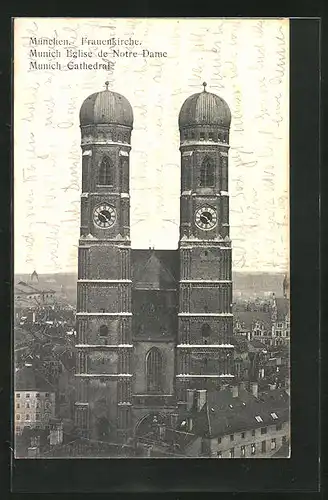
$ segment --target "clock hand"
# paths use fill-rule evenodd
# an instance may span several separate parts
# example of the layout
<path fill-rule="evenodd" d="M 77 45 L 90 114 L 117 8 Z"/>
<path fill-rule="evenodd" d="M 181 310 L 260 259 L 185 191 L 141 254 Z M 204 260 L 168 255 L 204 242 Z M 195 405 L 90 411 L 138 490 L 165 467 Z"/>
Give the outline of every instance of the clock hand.
<path fill-rule="evenodd" d="M 206 215 L 202 214 L 203 223 L 207 224 L 208 223 L 210 222 L 209 219 Z"/>
<path fill-rule="evenodd" d="M 104 222 L 106 222 L 110 223 L 110 219 L 107 218 L 105 214 L 101 213 L 100 216 Z"/>

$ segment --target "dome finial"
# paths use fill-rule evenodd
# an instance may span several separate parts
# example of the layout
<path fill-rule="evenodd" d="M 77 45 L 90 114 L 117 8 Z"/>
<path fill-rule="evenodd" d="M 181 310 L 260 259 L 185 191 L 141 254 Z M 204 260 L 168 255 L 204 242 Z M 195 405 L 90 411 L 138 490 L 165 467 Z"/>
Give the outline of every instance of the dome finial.
<path fill-rule="evenodd" d="M 205 82 L 204 81 L 202 85 L 204 86 L 204 92 L 206 92 L 206 89 L 207 83 Z"/>
<path fill-rule="evenodd" d="M 110 81 L 107 81 L 105 82 L 106 90 L 108 90 L 109 82 Z"/>

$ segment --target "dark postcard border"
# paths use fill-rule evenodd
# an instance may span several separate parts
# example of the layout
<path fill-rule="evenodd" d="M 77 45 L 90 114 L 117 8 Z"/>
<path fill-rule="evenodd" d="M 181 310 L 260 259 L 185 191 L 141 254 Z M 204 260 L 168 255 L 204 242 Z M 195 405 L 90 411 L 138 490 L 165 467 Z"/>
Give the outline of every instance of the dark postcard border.
<path fill-rule="evenodd" d="M 240 460 L 189 459 L 185 460 L 139 459 L 104 460 L 100 459 L 12 460 L 12 488 L 14 492 L 34 493 L 79 492 L 213 492 L 272 491 L 309 492 L 318 490 L 319 392 L 319 202 L 319 37 L 320 23 L 318 19 L 299 19 L 291 21 L 291 70 L 290 74 L 291 96 L 291 159 L 290 178 L 291 200 L 291 255 L 292 401 L 292 459 Z M 8 282 L 10 275 L 8 265 L 5 276 Z M 8 204 L 5 213 L 9 215 Z M 8 308 L 5 312 L 8 318 Z"/>

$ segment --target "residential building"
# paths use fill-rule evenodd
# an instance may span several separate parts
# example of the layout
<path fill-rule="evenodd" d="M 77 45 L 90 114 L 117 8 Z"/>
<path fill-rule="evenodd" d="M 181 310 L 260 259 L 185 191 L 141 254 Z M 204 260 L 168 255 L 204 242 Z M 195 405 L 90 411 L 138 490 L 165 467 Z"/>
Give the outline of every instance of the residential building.
<path fill-rule="evenodd" d="M 45 429 L 49 427 L 49 420 L 55 416 L 55 393 L 53 387 L 47 383 L 45 379 L 36 372 L 31 364 L 26 364 L 23 368 L 19 369 L 15 374 L 14 409 L 14 422 L 15 434 L 20 435 L 26 427 L 33 429 Z"/>
<path fill-rule="evenodd" d="M 242 384 L 238 386 L 228 387 L 219 391 L 211 391 L 201 390 L 189 391 L 187 409 L 176 418 L 176 424 L 160 415 L 154 415 L 152 420 L 144 423 L 143 428 L 138 430 L 137 440 L 141 445 L 148 446 L 150 456 L 167 456 L 172 455 L 184 457 L 223 458 L 272 458 L 279 450 L 281 456 L 283 449 L 286 457 L 289 453 L 290 434 L 289 413 L 289 395 L 283 390 L 273 390 L 259 394 L 257 384 L 252 384 L 249 391 Z"/>

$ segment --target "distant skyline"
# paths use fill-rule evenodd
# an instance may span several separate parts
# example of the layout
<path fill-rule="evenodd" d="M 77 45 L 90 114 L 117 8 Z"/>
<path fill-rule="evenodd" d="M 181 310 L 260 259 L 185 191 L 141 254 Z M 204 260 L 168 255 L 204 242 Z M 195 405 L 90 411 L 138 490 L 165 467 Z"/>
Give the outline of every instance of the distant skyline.
<path fill-rule="evenodd" d="M 131 208 L 131 239 L 133 248 L 175 249 L 178 244 L 179 221 L 180 170 L 178 115 L 184 100 L 193 93 L 201 92 L 203 80 L 207 82 L 207 90 L 223 97 L 231 108 L 232 118 L 230 137 L 229 170 L 230 220 L 234 271 L 254 272 L 261 268 L 265 272 L 287 272 L 289 257 L 289 66 L 289 20 L 201 19 L 60 19 L 26 19 L 15 22 L 14 186 L 15 274 L 76 272 L 80 218 L 81 164 L 79 109 L 87 95 L 103 90 L 105 80 L 110 81 L 110 89 L 122 94 L 130 101 L 134 114 L 130 170 Z M 77 71 L 30 70 L 30 36 L 68 38 L 74 41 L 74 47 L 80 50 L 82 36 L 100 39 L 112 37 L 139 39 L 145 49 L 167 51 L 168 57 L 156 60 L 141 58 L 116 58 L 113 71 Z"/>
<path fill-rule="evenodd" d="M 19 272 L 15 271 L 13 276 L 31 276 L 35 270 L 37 272 L 38 276 L 44 276 L 67 275 L 76 275 L 77 277 L 77 270 L 69 271 L 59 271 L 47 273 L 38 273 L 36 268 L 31 273 L 27 272 Z M 263 275 L 267 274 L 272 275 L 285 275 L 289 272 L 287 271 L 282 270 L 274 271 L 261 271 L 259 270 L 253 271 L 241 269 L 239 270 L 234 270 L 232 271 L 233 273 L 255 275 Z"/>

